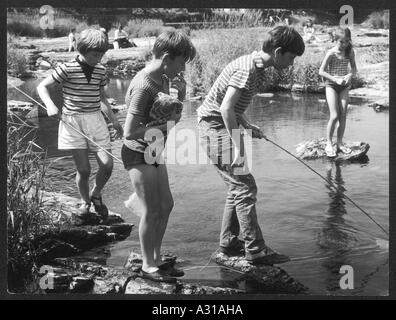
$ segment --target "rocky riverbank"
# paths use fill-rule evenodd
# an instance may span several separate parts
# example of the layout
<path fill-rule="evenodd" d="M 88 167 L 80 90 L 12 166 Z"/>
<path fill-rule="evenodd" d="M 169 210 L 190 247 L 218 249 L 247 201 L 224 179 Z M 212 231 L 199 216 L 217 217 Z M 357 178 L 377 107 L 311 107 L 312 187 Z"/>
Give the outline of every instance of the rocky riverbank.
<path fill-rule="evenodd" d="M 90 217 L 83 220 L 77 216 L 78 199 L 57 193 L 44 193 L 43 198 L 43 207 L 53 219 L 62 221 L 61 226 L 38 236 L 33 241 L 39 263 L 35 281 L 29 285 L 29 293 L 81 293 L 104 294 L 114 293 L 125 294 L 242 294 L 247 292 L 236 287 L 204 285 L 198 281 L 185 281 L 180 277 L 175 284 L 156 283 L 142 278 L 138 275 L 142 264 L 141 255 L 134 248 L 123 267 L 115 267 L 106 264 L 109 253 L 106 245 L 116 241 L 123 241 L 132 233 L 133 225 L 124 222 L 120 215 L 110 212 L 109 217 L 104 221 L 93 212 Z M 283 270 L 277 267 L 269 266 L 260 267 L 244 266 L 243 279 L 255 287 L 257 292 L 268 293 L 303 294 L 307 292 L 307 288 L 292 278 Z M 170 253 L 163 255 L 163 260 L 179 268 L 183 264 L 183 260 Z M 220 254 L 215 254 L 215 261 L 219 259 L 221 265 L 227 267 L 227 256 Z M 230 259 L 233 269 L 239 265 L 248 263 L 244 259 L 236 262 Z M 12 273 L 9 285 L 14 286 L 17 279 L 13 279 Z"/>

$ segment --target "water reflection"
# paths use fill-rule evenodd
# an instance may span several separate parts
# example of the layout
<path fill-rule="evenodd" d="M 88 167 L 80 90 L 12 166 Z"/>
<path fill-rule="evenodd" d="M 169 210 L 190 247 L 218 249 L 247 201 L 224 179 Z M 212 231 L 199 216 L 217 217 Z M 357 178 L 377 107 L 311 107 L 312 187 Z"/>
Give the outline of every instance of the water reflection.
<path fill-rule="evenodd" d="M 317 239 L 317 244 L 321 250 L 321 254 L 325 257 L 322 264 L 326 271 L 324 280 L 327 291 L 339 290 L 340 268 L 344 265 L 349 265 L 348 254 L 350 250 L 350 245 L 354 238 L 350 235 L 351 231 L 344 217 L 347 213 L 345 202 L 345 182 L 342 176 L 341 164 L 338 162 L 329 162 L 326 170 L 328 183 L 324 184 L 328 190 L 328 194 L 330 199 L 325 221 Z"/>

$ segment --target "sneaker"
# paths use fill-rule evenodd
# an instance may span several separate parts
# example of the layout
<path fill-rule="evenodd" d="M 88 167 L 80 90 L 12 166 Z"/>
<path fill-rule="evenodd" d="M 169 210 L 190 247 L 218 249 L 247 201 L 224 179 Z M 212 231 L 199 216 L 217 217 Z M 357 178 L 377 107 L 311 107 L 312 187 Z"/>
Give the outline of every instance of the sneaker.
<path fill-rule="evenodd" d="M 280 254 L 268 247 L 266 247 L 261 251 L 257 253 L 251 253 L 247 252 L 245 257 L 247 261 L 251 264 L 256 265 L 268 265 L 279 264 L 284 263 L 290 261 L 290 259 L 287 255 Z"/>
<path fill-rule="evenodd" d="M 235 256 L 244 256 L 245 252 L 245 250 L 244 241 L 238 239 L 238 240 L 237 244 L 231 247 L 226 247 L 220 246 L 220 251 L 224 254 L 230 257 Z"/>
<path fill-rule="evenodd" d="M 336 157 L 336 154 L 332 146 L 331 145 L 327 145 L 325 149 L 325 154 L 326 152 L 327 157 Z"/>
<path fill-rule="evenodd" d="M 94 205 L 95 211 L 98 215 L 102 217 L 102 219 L 106 219 L 108 216 L 108 208 L 103 204 L 101 196 L 97 197 L 91 196 L 91 200 Z"/>

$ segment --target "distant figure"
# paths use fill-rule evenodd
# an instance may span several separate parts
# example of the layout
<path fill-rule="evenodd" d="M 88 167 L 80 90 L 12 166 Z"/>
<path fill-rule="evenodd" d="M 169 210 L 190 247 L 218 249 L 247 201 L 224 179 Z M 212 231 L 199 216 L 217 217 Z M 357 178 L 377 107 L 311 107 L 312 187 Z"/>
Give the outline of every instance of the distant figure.
<path fill-rule="evenodd" d="M 123 30 L 123 26 L 121 24 L 115 32 L 113 45 L 114 47 L 114 49 L 127 48 L 132 47 L 136 47 L 136 43 L 135 45 L 134 43 L 129 41 L 129 36 L 127 32 Z"/>
<path fill-rule="evenodd" d="M 68 52 L 70 52 L 75 51 L 76 47 L 76 40 L 74 32 L 75 32 L 75 29 L 71 29 L 69 34 L 68 37 L 69 43 Z"/>
<path fill-rule="evenodd" d="M 306 24 L 305 23 L 304 30 L 304 34 L 303 38 L 306 43 L 316 42 L 320 42 L 320 41 L 315 35 L 315 30 L 313 26 L 313 23 L 311 19 L 310 18 Z"/>

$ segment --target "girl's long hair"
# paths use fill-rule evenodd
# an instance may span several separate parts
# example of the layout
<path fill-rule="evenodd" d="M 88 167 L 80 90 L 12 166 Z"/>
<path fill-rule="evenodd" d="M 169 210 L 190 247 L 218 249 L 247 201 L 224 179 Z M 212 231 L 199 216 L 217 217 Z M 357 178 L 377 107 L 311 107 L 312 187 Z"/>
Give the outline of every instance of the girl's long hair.
<path fill-rule="evenodd" d="M 350 29 L 346 27 L 347 28 L 344 28 L 340 27 L 336 29 L 334 33 L 334 37 L 335 41 L 337 41 L 342 38 L 349 40 L 349 42 L 346 48 L 345 49 L 345 54 L 348 58 L 350 56 L 352 48 L 352 44 L 351 33 Z"/>

